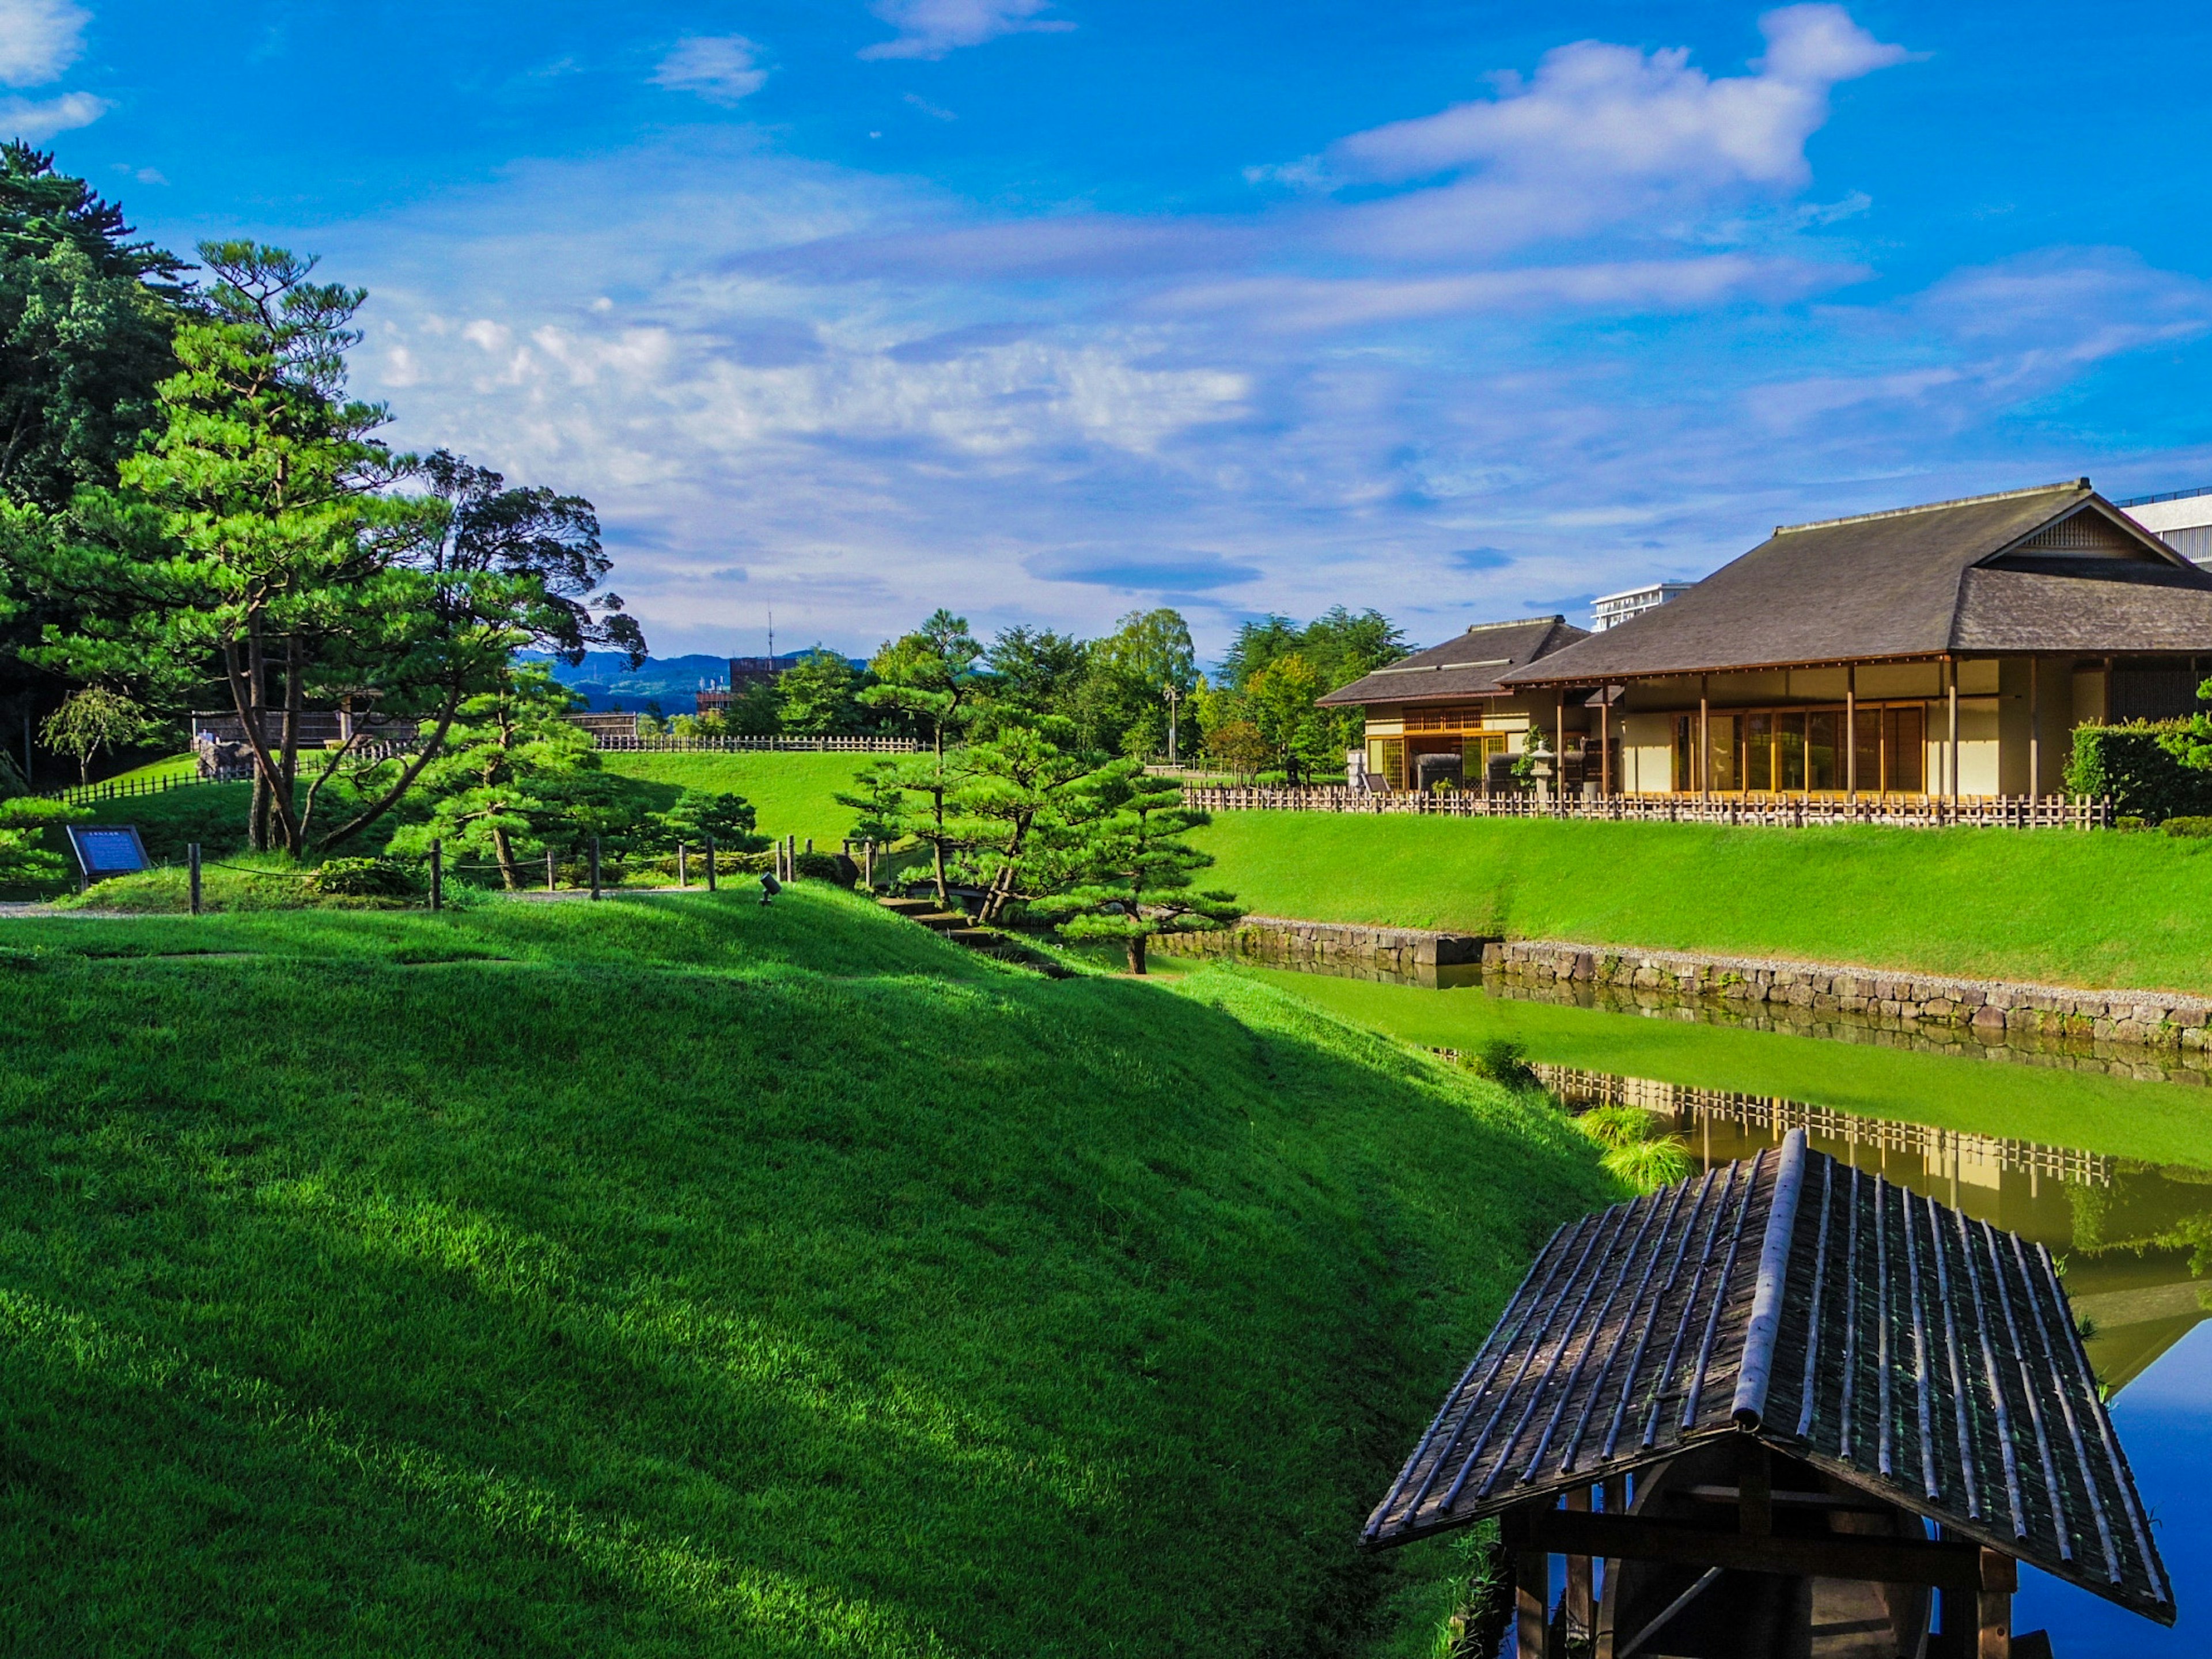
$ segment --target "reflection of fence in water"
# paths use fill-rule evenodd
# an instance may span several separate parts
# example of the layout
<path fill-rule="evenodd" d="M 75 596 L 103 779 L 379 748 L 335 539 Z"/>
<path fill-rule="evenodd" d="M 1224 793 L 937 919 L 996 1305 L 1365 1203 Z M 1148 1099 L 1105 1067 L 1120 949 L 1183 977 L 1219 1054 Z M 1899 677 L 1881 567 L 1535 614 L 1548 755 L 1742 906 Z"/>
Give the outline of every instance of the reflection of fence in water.
<path fill-rule="evenodd" d="M 1535 1061 L 1530 1067 L 1544 1085 L 1563 1098 L 1593 1105 L 1627 1105 L 1681 1118 L 1723 1121 L 1779 1136 L 1801 1127 L 1814 1137 L 1923 1158 L 1929 1176 L 1955 1177 L 1970 1167 L 2010 1170 L 2085 1185 L 2109 1188 L 2113 1176 L 2112 1160 L 2087 1152 L 2016 1139 L 1989 1137 L 1910 1122 L 1871 1117 L 1786 1098 L 1702 1088 Z"/>

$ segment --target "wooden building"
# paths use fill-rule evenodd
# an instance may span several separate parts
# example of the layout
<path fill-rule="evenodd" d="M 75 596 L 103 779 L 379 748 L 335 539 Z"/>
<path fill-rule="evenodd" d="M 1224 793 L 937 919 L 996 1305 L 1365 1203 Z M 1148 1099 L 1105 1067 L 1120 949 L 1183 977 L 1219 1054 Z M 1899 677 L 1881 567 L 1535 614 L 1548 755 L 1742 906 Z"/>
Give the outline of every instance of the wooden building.
<path fill-rule="evenodd" d="M 1589 746 L 1597 763 L 1582 769 L 1606 793 L 1712 796 L 1875 795 L 1948 798 L 2038 795 L 2059 792 L 2074 726 L 2186 714 L 2212 660 L 2212 573 L 2199 568 L 2101 497 L 2083 480 L 1784 528 L 1671 602 L 1498 674 L 1498 690 L 1554 726 L 1568 750 Z"/>
<path fill-rule="evenodd" d="M 1492 757 L 1521 753 L 1556 700 L 1542 693 L 1509 687 L 1501 682 L 1506 672 L 1534 664 L 1589 635 L 1559 616 L 1474 625 L 1444 644 L 1413 654 L 1316 700 L 1322 708 L 1364 707 L 1365 771 L 1388 789 L 1421 787 L 1424 757 L 1431 758 L 1430 776 L 1439 775 L 1438 761 L 1466 784 L 1479 784 Z"/>
<path fill-rule="evenodd" d="M 1808 1149 L 1801 1129 L 1779 1147 L 1562 1227 L 1551 1239 L 1365 1526 L 1363 1544 L 1394 1546 L 1497 1515 L 1515 1560 L 1517 1643 L 1522 1659 L 1553 1651 L 1554 1632 L 1590 1641 L 1599 1659 L 1656 1654 L 1710 1659 L 2009 1659 L 2010 1598 L 2021 1560 L 2166 1625 L 2175 1620 L 2174 1594 L 2051 1257 L 2044 1249 Z M 1549 1617 L 1550 1556 L 1567 1557 L 1561 1632 Z M 2048 1651 L 2037 1632 L 2018 1650 Z"/>

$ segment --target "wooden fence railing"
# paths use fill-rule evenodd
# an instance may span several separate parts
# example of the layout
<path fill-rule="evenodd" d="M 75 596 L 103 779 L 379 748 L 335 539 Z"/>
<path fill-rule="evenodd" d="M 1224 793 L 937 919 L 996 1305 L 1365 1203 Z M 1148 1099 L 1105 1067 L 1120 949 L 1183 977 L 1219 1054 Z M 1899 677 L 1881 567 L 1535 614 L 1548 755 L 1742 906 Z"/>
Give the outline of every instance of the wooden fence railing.
<path fill-rule="evenodd" d="M 1918 828 L 1975 827 L 2082 830 L 2112 827 L 2115 817 L 2110 798 L 2053 795 L 1972 797 L 1958 799 L 1896 795 L 1846 798 L 1701 799 L 1689 796 L 1627 796 L 1552 799 L 1532 795 L 1452 791 L 1437 793 L 1344 788 L 1189 788 L 1183 791 L 1186 805 L 1207 811 L 1285 811 L 1486 817 L 1526 817 L 1797 828 L 1850 823 Z"/>

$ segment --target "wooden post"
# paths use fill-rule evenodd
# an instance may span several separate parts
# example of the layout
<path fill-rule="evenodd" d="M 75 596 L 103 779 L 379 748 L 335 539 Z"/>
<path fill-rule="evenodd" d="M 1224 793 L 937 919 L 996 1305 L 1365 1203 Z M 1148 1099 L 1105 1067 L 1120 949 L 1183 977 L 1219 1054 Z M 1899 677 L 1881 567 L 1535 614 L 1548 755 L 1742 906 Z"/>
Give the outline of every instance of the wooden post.
<path fill-rule="evenodd" d="M 556 851 L 549 845 L 545 854 L 546 871 L 546 891 L 550 894 L 556 892 L 557 885 L 557 864 Z"/>
<path fill-rule="evenodd" d="M 1562 692 L 1558 700 L 1555 718 L 1555 740 L 1554 796 L 1555 805 L 1563 803 L 1565 799 L 1565 759 L 1564 722 L 1565 698 Z"/>
<path fill-rule="evenodd" d="M 1955 659 L 1947 655 L 1944 659 L 1947 684 L 1948 729 L 1948 791 L 1951 806 L 1954 815 L 1960 798 L 1957 667 Z"/>
<path fill-rule="evenodd" d="M 1857 788 L 1856 727 L 1856 663 L 1847 665 L 1845 742 L 1847 760 L 1846 769 L 1847 798 L 1854 805 L 1856 800 Z"/>
<path fill-rule="evenodd" d="M 688 888 L 688 869 L 687 849 L 685 844 L 679 842 L 677 851 L 678 872 L 678 884 L 680 890 Z"/>
<path fill-rule="evenodd" d="M 601 898 L 601 837 L 596 835 L 592 838 L 589 858 L 590 896 L 594 902 Z"/>
<path fill-rule="evenodd" d="M 1739 1529 L 1743 1536 L 1771 1536 L 1772 1515 L 1770 1462 L 1765 1444 L 1753 1437 L 1746 1436 L 1739 1454 Z"/>
<path fill-rule="evenodd" d="M 1569 1642 L 1586 1642 L 1591 1639 L 1595 1625 L 1594 1573 L 1592 1558 L 1587 1555 L 1571 1555 L 1566 1558 L 1566 1632 Z M 1565 1509 L 1586 1512 L 1591 1509 L 1592 1493 L 1589 1486 L 1571 1488 L 1565 1496 Z"/>
<path fill-rule="evenodd" d="M 2031 827 L 2033 827 L 2033 807 L 2040 793 L 2039 746 L 2040 726 L 2039 679 L 2039 659 L 2031 654 L 2030 724 L 2028 750 L 2030 775 Z"/>
<path fill-rule="evenodd" d="M 2011 1659 L 2011 1596 L 2017 1586 L 2017 1564 L 2014 1559 L 1998 1551 L 1984 1548 L 1981 1553 L 1981 1588 L 1978 1596 L 1978 1643 L 1974 1651 L 1975 1659 Z"/>
<path fill-rule="evenodd" d="M 1514 1553 L 1516 1659 L 1546 1659 L 1548 1629 L 1549 1560 L 1545 1553 L 1522 1551 Z"/>
<path fill-rule="evenodd" d="M 441 840 L 434 839 L 430 842 L 429 862 L 429 908 L 434 912 L 442 908 L 442 848 Z"/>
<path fill-rule="evenodd" d="M 1609 798 L 1613 791 L 1610 770 L 1609 701 L 1607 697 L 1607 688 L 1601 687 L 1599 694 L 1601 697 L 1601 798 Z"/>
<path fill-rule="evenodd" d="M 203 912 L 202 850 L 200 843 L 193 842 L 188 845 L 189 911 L 191 915 L 200 915 Z"/>
<path fill-rule="evenodd" d="M 706 858 L 706 889 L 711 893 L 717 890 L 717 870 L 715 842 L 709 833 L 705 838 L 704 848 Z"/>
<path fill-rule="evenodd" d="M 1700 698 L 1696 774 L 1699 785 L 1701 803 L 1710 804 L 1709 676 L 1700 676 Z"/>

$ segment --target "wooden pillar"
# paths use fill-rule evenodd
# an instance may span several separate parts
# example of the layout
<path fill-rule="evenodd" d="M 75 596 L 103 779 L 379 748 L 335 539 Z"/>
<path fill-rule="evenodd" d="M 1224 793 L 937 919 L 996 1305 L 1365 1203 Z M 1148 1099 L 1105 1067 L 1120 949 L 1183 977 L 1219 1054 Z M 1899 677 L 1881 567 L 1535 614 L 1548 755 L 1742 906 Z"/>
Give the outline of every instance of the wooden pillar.
<path fill-rule="evenodd" d="M 1514 1554 L 1516 1659 L 1547 1659 L 1548 1626 L 1548 1557 L 1543 1553 L 1519 1551 Z"/>
<path fill-rule="evenodd" d="M 2032 805 L 2040 796 L 2039 744 L 2041 718 L 2039 695 L 2039 658 L 2030 655 L 2030 724 L 2028 746 L 2029 793 Z"/>
<path fill-rule="evenodd" d="M 1955 811 L 1959 799 L 1959 747 L 1957 669 L 1955 660 L 1947 655 L 1944 659 L 1948 708 L 1948 792 L 1952 808 Z"/>
<path fill-rule="evenodd" d="M 1847 665 L 1845 740 L 1847 799 L 1855 805 L 1857 793 L 1856 725 L 1856 664 Z"/>
<path fill-rule="evenodd" d="M 1743 1536 L 1765 1537 L 1771 1534 L 1771 1465 L 1765 1444 L 1753 1437 L 1746 1436 L 1739 1452 L 1739 1530 Z"/>
<path fill-rule="evenodd" d="M 1565 802 L 1565 762 L 1564 720 L 1565 699 L 1563 692 L 1559 697 L 1555 719 L 1554 803 Z"/>
<path fill-rule="evenodd" d="M 1594 1574 L 1592 1559 L 1585 1555 L 1566 1557 L 1566 1624 L 1569 1641 L 1587 1641 L 1591 1638 L 1595 1624 Z M 1565 1496 L 1565 1508 L 1571 1511 L 1589 1511 L 1593 1496 L 1588 1486 L 1571 1489 Z"/>
<path fill-rule="evenodd" d="M 1973 1651 L 1976 1659 L 2011 1659 L 2011 1597 L 2017 1586 L 2017 1565 L 2014 1559 L 1998 1551 L 1984 1548 L 1980 1556 L 1981 1588 L 1978 1596 L 1978 1641 Z"/>
<path fill-rule="evenodd" d="M 1601 697 L 1601 797 L 1609 797 L 1613 791 L 1610 770 L 1609 701 L 1605 701 L 1606 689 L 1601 687 L 1599 694 Z"/>
<path fill-rule="evenodd" d="M 1699 717 L 1696 762 L 1696 771 L 1702 802 L 1710 804 L 1709 676 L 1701 676 Z"/>

